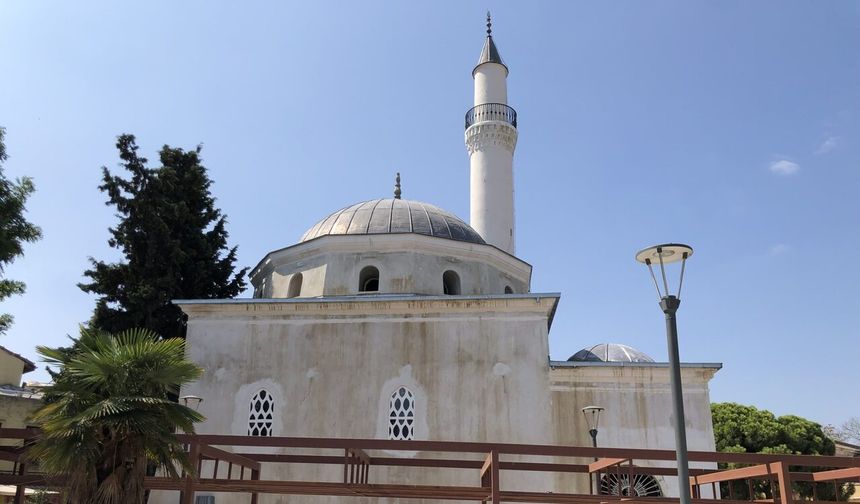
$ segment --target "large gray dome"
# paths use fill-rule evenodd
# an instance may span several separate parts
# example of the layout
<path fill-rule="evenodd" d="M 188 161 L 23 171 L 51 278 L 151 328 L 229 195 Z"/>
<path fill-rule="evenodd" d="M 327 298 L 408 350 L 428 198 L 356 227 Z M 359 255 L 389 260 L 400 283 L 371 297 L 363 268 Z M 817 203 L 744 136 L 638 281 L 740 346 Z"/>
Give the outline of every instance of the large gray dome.
<path fill-rule="evenodd" d="M 602 343 L 579 351 L 569 358 L 568 361 L 579 362 L 654 362 L 653 358 L 638 350 L 627 345 L 610 343 Z"/>
<path fill-rule="evenodd" d="M 301 242 L 327 235 L 414 233 L 480 244 L 486 243 L 477 232 L 456 216 L 433 205 L 413 200 L 390 198 L 360 202 L 335 212 L 320 221 L 308 230 L 301 238 Z"/>

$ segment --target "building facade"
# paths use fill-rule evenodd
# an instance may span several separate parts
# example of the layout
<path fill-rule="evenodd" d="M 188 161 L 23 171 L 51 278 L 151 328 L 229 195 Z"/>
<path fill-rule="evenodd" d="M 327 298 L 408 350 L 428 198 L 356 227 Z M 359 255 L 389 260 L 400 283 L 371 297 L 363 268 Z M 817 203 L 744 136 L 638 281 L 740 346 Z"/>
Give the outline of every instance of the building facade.
<path fill-rule="evenodd" d="M 532 266 L 515 255 L 513 159 L 518 134 L 515 110 L 507 104 L 507 67 L 502 60 L 489 26 L 474 76 L 474 107 L 466 113 L 465 141 L 470 163 L 470 224 L 431 204 L 402 198 L 398 181 L 394 197 L 361 202 L 343 208 L 319 220 L 296 244 L 271 252 L 250 272 L 255 295 L 252 299 L 176 300 L 188 317 L 188 357 L 205 368 L 203 378 L 183 388 L 182 394 L 204 398 L 198 409 L 208 419 L 198 427 L 198 433 L 258 436 L 289 436 L 588 445 L 592 444 L 580 409 L 596 403 L 604 407 L 599 436 L 601 446 L 674 449 L 668 366 L 621 345 L 594 346 L 562 362 L 549 361 L 548 337 L 561 294 L 531 292 Z M 688 444 L 692 450 L 714 450 L 707 385 L 719 364 L 686 364 L 683 368 Z M 522 474 L 504 481 L 513 489 L 586 493 L 589 485 L 585 477 Z M 443 471 L 374 468 L 373 479 L 390 483 L 472 485 Z M 338 481 L 341 469 L 282 464 L 261 475 L 261 479 Z M 637 492 L 676 496 L 678 484 L 670 477 L 645 481 L 604 481 L 604 491 L 613 492 L 631 483 Z M 260 502 L 318 502 L 338 499 L 262 496 Z M 213 493 L 214 502 L 242 502 L 246 496 Z M 154 493 L 161 502 L 174 502 L 175 495 Z"/>
<path fill-rule="evenodd" d="M 42 395 L 38 388 L 33 388 L 22 382 L 23 375 L 36 369 L 35 364 L 22 356 L 0 345 L 0 427 L 7 428 L 26 428 L 34 425 L 31 419 L 32 415 L 42 404 Z M 0 473 L 10 471 L 13 466 L 12 462 L 0 460 Z M 4 443 L 11 445 L 13 441 L 4 441 Z M 0 495 L 3 495 L 4 489 L 0 489 Z"/>

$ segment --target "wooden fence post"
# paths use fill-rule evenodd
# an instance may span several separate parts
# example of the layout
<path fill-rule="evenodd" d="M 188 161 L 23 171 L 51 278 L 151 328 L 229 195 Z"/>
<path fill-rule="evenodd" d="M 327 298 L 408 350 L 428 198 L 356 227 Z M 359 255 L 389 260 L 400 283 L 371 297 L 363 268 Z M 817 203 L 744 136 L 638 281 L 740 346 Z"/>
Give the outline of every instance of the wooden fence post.
<path fill-rule="evenodd" d="M 776 462 L 770 465 L 776 472 L 778 479 L 778 484 L 780 495 L 780 504 L 793 504 L 793 499 L 791 479 L 788 465 L 783 462 Z"/>
<path fill-rule="evenodd" d="M 198 442 L 195 440 L 191 442 L 190 449 L 189 462 L 193 472 L 187 472 L 186 477 L 185 489 L 180 494 L 180 504 L 193 504 L 195 492 L 194 490 L 195 482 L 198 476 L 196 473 L 200 457 L 200 447 Z"/>
<path fill-rule="evenodd" d="M 25 492 L 26 488 L 25 484 L 21 483 L 16 486 L 16 491 L 15 496 L 13 502 L 15 504 L 24 504 L 25 500 Z M 27 467 L 26 463 L 19 463 L 18 474 L 23 477 L 27 471 Z"/>
<path fill-rule="evenodd" d="M 252 468 L 251 473 L 251 480 L 254 481 L 258 481 L 260 478 L 260 471 Z M 251 497 L 250 503 L 253 504 L 257 504 L 258 502 L 258 493 L 256 492 L 252 492 Z"/>

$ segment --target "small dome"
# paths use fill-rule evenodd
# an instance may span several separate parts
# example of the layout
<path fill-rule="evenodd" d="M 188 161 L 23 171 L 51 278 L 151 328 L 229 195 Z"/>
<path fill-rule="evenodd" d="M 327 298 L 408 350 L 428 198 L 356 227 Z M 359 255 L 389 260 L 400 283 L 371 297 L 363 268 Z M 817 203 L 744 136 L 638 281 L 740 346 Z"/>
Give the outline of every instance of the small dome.
<path fill-rule="evenodd" d="M 627 345 L 610 343 L 602 343 L 580 350 L 568 359 L 568 361 L 579 362 L 654 362 L 654 359 L 642 352 Z"/>
<path fill-rule="evenodd" d="M 406 233 L 414 233 L 480 244 L 486 243 L 475 230 L 456 216 L 431 204 L 405 199 L 390 198 L 360 202 L 335 212 L 320 221 L 309 229 L 299 241 L 304 242 L 324 235 L 356 235 Z"/>

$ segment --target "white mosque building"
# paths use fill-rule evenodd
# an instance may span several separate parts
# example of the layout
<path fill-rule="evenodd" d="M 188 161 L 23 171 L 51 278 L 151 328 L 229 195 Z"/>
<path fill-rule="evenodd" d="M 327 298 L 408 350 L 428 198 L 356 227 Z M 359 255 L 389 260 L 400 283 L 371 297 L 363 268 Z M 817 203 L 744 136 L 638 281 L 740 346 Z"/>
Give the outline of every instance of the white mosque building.
<path fill-rule="evenodd" d="M 470 162 L 470 224 L 433 204 L 400 198 L 399 182 L 393 197 L 356 203 L 337 210 L 312 226 L 297 243 L 272 251 L 251 271 L 254 298 L 175 301 L 188 316 L 188 356 L 206 370 L 201 380 L 184 387 L 182 394 L 202 397 L 200 411 L 208 419 L 198 426 L 198 433 L 209 434 L 525 443 L 590 446 L 591 440 L 580 409 L 593 403 L 604 407 L 599 434 L 600 446 L 675 449 L 668 366 L 624 345 L 604 344 L 586 348 L 565 361 L 549 361 L 548 336 L 561 294 L 531 292 L 531 265 L 515 255 L 513 160 L 518 134 L 515 110 L 509 105 L 506 82 L 508 71 L 488 27 L 487 36 L 474 70 L 474 107 L 466 113 L 465 143 Z M 720 364 L 682 364 L 688 443 L 690 450 L 715 450 L 708 385 Z M 588 493 L 586 476 L 540 474 L 502 482 L 535 490 Z M 267 467 L 261 479 L 309 479 L 338 481 L 338 470 L 281 464 Z M 635 488 L 650 495 L 677 495 L 677 478 L 643 476 Z M 426 483 L 399 468 L 373 473 L 387 483 Z M 326 497 L 260 496 L 260 502 L 322 502 Z M 420 477 L 439 484 L 474 484 L 427 471 Z M 213 494 L 215 503 L 247 502 L 247 495 Z M 161 501 L 175 503 L 174 495 Z"/>

